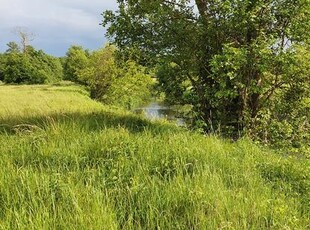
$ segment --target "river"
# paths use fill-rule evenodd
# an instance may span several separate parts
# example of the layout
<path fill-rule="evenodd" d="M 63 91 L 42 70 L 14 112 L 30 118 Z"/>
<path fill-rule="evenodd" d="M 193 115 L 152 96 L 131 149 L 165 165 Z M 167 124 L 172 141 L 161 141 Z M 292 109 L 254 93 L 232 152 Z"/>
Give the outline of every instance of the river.
<path fill-rule="evenodd" d="M 138 113 L 142 113 L 146 116 L 145 117 L 151 120 L 164 119 L 174 122 L 178 125 L 181 126 L 185 126 L 185 124 L 184 119 L 181 118 L 177 116 L 177 111 L 174 110 L 170 107 L 160 102 L 154 101 L 145 106 L 134 109 L 134 112 Z"/>

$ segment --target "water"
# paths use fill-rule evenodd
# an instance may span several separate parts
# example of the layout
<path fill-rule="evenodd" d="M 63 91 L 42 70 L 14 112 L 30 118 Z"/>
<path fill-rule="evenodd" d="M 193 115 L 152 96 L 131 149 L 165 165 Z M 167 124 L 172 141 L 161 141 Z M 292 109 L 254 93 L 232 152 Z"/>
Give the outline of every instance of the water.
<path fill-rule="evenodd" d="M 153 101 L 146 106 L 134 109 L 135 112 L 138 113 L 142 113 L 146 116 L 145 117 L 151 120 L 162 119 L 164 119 L 175 122 L 180 126 L 185 126 L 185 123 L 183 119 L 178 117 L 177 115 L 177 111 L 176 111 L 170 108 L 172 107 L 167 106 L 162 103 L 154 101 Z"/>

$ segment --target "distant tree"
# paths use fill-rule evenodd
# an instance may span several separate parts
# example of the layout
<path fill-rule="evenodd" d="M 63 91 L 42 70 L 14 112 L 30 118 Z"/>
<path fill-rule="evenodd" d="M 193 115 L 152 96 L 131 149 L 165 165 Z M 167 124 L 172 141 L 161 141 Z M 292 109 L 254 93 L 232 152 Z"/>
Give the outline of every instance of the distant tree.
<path fill-rule="evenodd" d="M 76 82 L 79 82 L 78 73 L 80 71 L 86 67 L 88 63 L 88 56 L 89 56 L 87 51 L 82 48 L 84 47 L 72 45 L 69 49 L 68 49 L 64 63 L 64 79 Z"/>
<path fill-rule="evenodd" d="M 63 70 L 62 65 L 59 59 L 55 57 L 49 55 L 45 53 L 41 50 L 36 51 L 33 47 L 29 46 L 27 48 L 27 54 L 30 58 L 30 60 L 32 64 L 35 68 L 39 70 L 40 74 L 44 75 L 44 82 L 54 82 L 62 80 L 63 76 Z"/>
<path fill-rule="evenodd" d="M 32 41 L 35 35 L 27 29 L 22 27 L 16 27 L 13 32 L 17 34 L 20 39 L 20 46 L 15 42 L 10 42 L 7 44 L 8 48 L 3 56 L 2 63 L 0 59 L 0 76 L 5 83 L 30 84 L 39 84 L 53 82 L 61 80 L 63 77 L 63 69 L 60 60 L 51 56 L 46 54 L 41 50 L 38 51 L 30 45 L 30 41 Z"/>
<path fill-rule="evenodd" d="M 6 53 L 20 53 L 20 49 L 19 45 L 15 42 L 10 42 L 7 44 L 8 48 L 6 51 Z"/>
<path fill-rule="evenodd" d="M 5 64 L 6 60 L 5 60 L 6 58 L 4 54 L 0 53 L 0 81 L 3 81 L 4 79 L 4 74 Z"/>
<path fill-rule="evenodd" d="M 59 59 L 53 57 L 46 54 L 41 50 L 37 51 L 33 47 L 29 46 L 26 47 L 27 53 L 20 52 L 16 43 L 12 42 L 8 44 L 9 48 L 3 56 L 2 69 L 2 78 L 5 83 L 30 84 L 39 84 L 53 82 L 58 81 L 62 79 L 62 66 Z"/>
<path fill-rule="evenodd" d="M 29 84 L 42 83 L 44 82 L 42 78 L 38 78 L 35 73 L 36 70 L 34 68 L 31 64 L 30 59 L 26 56 L 22 54 L 18 53 L 12 53 L 7 55 L 5 65 L 6 65 L 3 75 L 4 73 L 4 82 L 7 83 L 14 83 L 19 84 L 24 83 Z"/>
<path fill-rule="evenodd" d="M 33 41 L 34 37 L 35 36 L 33 32 L 29 31 L 30 30 L 24 27 L 16 27 L 13 32 L 18 35 L 22 49 L 22 52 L 25 53 L 27 52 L 27 47 L 31 46 L 30 45 L 30 42 Z"/>
<path fill-rule="evenodd" d="M 58 57 L 59 60 L 63 68 L 64 68 L 66 60 L 66 57 L 64 56 L 60 57 Z"/>

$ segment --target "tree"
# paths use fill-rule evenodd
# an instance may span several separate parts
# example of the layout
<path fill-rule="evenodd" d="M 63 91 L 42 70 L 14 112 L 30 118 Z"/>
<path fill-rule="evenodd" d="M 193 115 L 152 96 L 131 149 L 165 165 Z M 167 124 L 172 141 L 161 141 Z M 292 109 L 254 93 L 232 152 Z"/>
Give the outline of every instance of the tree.
<path fill-rule="evenodd" d="M 20 53 L 20 48 L 16 42 L 10 42 L 7 44 L 8 48 L 6 51 L 6 53 Z"/>
<path fill-rule="evenodd" d="M 30 40 L 31 42 L 34 38 L 34 33 L 30 32 L 27 28 L 21 27 L 17 27 L 14 29 L 14 33 L 18 35 L 20 39 L 20 43 L 22 48 L 22 52 L 25 53 L 27 52 L 27 47 L 31 46 L 30 45 Z"/>
<path fill-rule="evenodd" d="M 5 55 L 1 53 L 0 54 L 0 81 L 3 81 L 4 79 L 4 74 L 3 76 L 4 71 L 6 59 L 5 61 Z"/>
<path fill-rule="evenodd" d="M 195 2 L 187 0 L 164 0 L 146 1 L 118 0 L 119 7 L 116 12 L 108 11 L 104 12 L 103 26 L 108 26 L 107 34 L 112 42 L 121 50 L 123 55 L 127 55 L 128 51 L 136 51 L 136 60 L 145 65 L 164 67 L 169 74 L 177 71 L 177 76 L 162 74 L 158 74 L 159 80 L 166 91 L 170 90 L 171 84 L 177 89 L 182 91 L 180 102 L 192 104 L 197 115 L 197 119 L 201 119 L 205 125 L 204 130 L 209 132 L 220 126 L 223 132 L 234 135 L 245 134 L 255 135 L 258 121 L 266 109 L 279 94 L 283 87 L 290 88 L 290 82 L 298 78 L 305 78 L 310 73 L 304 73 L 300 76 L 296 76 L 296 72 L 287 72 L 285 67 L 287 63 L 298 72 L 299 68 L 290 58 L 299 52 L 295 45 L 304 44 L 308 42 L 310 28 L 309 21 L 310 8 L 308 0 L 259 0 L 255 1 L 251 0 L 242 1 L 236 0 L 196 0 Z"/>
<path fill-rule="evenodd" d="M 88 55 L 87 51 L 82 48 L 84 47 L 72 45 L 68 50 L 66 54 L 66 58 L 64 62 L 64 79 L 76 82 L 79 82 L 78 76 L 78 72 L 85 68 L 87 66 L 88 62 Z"/>
<path fill-rule="evenodd" d="M 100 100 L 106 95 L 108 89 L 111 85 L 113 80 L 116 76 L 116 65 L 114 57 L 115 47 L 111 46 L 108 46 L 103 49 L 100 49 L 91 53 L 89 60 L 85 68 L 81 69 L 77 72 L 78 78 L 79 81 L 84 83 L 90 86 L 91 97 L 95 99 Z"/>
<path fill-rule="evenodd" d="M 145 69 L 131 60 L 122 61 L 120 60 L 116 60 L 115 56 L 116 48 L 109 45 L 91 53 L 89 57 L 89 61 L 87 67 L 78 71 L 78 80 L 82 82 L 90 87 L 91 97 L 104 103 L 117 105 L 131 109 L 132 107 L 140 105 L 150 97 L 150 88 L 153 82 L 149 74 L 145 74 Z"/>
<path fill-rule="evenodd" d="M 60 59 L 57 58 L 49 55 L 45 53 L 41 50 L 35 50 L 33 47 L 29 46 L 27 48 L 27 54 L 30 59 L 30 61 L 35 69 L 37 70 L 35 74 L 39 76 L 40 75 L 44 76 L 44 81 L 45 83 L 56 82 L 62 80 L 63 76 L 63 70 L 62 65 Z"/>
<path fill-rule="evenodd" d="M 43 83 L 43 81 L 41 78 L 37 79 L 38 78 L 33 79 L 35 70 L 31 64 L 30 59 L 26 56 L 19 53 L 13 53 L 7 55 L 6 61 L 5 65 L 6 65 L 3 75 L 4 75 L 4 82 L 7 83 L 15 83 L 19 84 L 24 83 L 28 84 L 35 83 Z"/>
<path fill-rule="evenodd" d="M 118 65 L 115 79 L 113 79 L 112 83 L 108 89 L 104 99 L 107 103 L 119 105 L 128 109 L 131 109 L 138 106 L 150 100 L 151 96 L 151 90 L 154 82 L 151 77 L 150 73 L 147 73 L 145 68 L 138 64 L 132 60 L 128 60 Z"/>
<path fill-rule="evenodd" d="M 2 78 L 5 83 L 30 84 L 38 84 L 54 82 L 58 81 L 62 79 L 62 66 L 60 60 L 46 54 L 42 50 L 36 51 L 33 47 L 29 46 L 26 47 L 27 51 L 26 53 L 22 53 L 18 47 L 17 43 L 11 42 L 7 44 L 9 48 L 3 56 L 2 60 L 2 68 L 0 60 L 0 70 Z"/>

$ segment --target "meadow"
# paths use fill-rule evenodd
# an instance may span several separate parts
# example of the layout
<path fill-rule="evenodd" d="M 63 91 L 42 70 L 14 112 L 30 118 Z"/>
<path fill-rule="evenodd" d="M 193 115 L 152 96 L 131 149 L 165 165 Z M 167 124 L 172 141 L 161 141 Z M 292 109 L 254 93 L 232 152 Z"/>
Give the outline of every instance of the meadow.
<path fill-rule="evenodd" d="M 310 163 L 308 159 L 279 154 L 254 144 L 246 139 L 233 142 L 213 136 L 207 136 L 187 130 L 165 121 L 149 121 L 143 117 L 113 106 L 106 106 L 90 99 L 87 92 L 79 86 L 72 85 L 66 86 L 6 86 L 2 85 L 0 92 L 0 229 L 310 229 Z"/>

